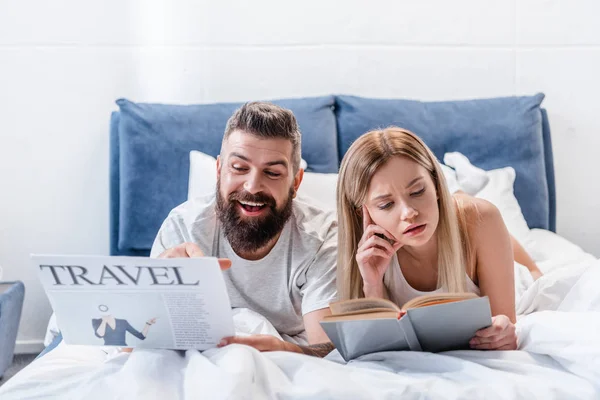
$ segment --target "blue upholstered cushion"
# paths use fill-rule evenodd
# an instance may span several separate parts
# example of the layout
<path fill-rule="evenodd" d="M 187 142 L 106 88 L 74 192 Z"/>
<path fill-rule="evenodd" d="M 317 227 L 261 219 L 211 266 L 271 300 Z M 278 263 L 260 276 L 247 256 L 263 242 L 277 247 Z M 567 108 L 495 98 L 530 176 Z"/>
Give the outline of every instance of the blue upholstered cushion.
<path fill-rule="evenodd" d="M 0 282 L 0 378 L 12 363 L 17 334 L 20 322 L 24 298 L 25 288 L 22 282 L 19 281 L 15 282 Z"/>
<path fill-rule="evenodd" d="M 118 146 L 119 158 L 113 165 L 113 175 L 118 174 L 119 184 L 117 190 L 119 201 L 119 215 L 124 217 L 118 220 L 118 249 L 149 249 L 161 224 L 171 209 L 186 200 L 188 183 L 189 152 L 195 149 L 214 156 L 218 155 L 227 120 L 242 103 L 209 104 L 205 105 L 185 105 L 141 104 L 121 99 L 117 101 L 120 110 L 118 117 L 113 117 L 113 129 L 118 128 L 118 143 L 113 142 L 113 146 Z M 302 134 L 302 145 L 303 157 L 314 172 L 336 172 L 338 165 L 337 136 L 335 118 L 333 111 L 334 96 L 312 98 L 277 100 L 273 102 L 293 111 L 298 121 Z"/>
<path fill-rule="evenodd" d="M 336 96 L 336 110 L 339 138 L 339 157 L 343 156 L 353 141 L 359 136 L 372 129 L 394 125 L 408 129 L 419 135 L 440 160 L 446 152 L 457 151 L 466 155 L 473 164 L 488 170 L 512 165 L 517 173 L 515 184 L 515 193 L 530 228 L 549 228 L 549 197 L 544 157 L 541 103 L 544 98 L 543 93 L 532 96 L 483 99 L 463 101 L 429 102 L 402 100 L 371 99 L 352 96 Z"/>

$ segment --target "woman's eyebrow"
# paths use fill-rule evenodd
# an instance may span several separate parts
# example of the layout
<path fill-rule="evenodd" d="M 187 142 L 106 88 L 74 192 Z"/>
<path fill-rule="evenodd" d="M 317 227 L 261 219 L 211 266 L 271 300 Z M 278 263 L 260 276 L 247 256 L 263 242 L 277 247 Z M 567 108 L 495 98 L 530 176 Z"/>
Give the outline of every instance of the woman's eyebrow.
<path fill-rule="evenodd" d="M 416 178 L 409 182 L 409 184 L 405 187 L 408 188 L 412 186 L 420 180 L 424 178 L 421 176 L 420 176 Z"/>

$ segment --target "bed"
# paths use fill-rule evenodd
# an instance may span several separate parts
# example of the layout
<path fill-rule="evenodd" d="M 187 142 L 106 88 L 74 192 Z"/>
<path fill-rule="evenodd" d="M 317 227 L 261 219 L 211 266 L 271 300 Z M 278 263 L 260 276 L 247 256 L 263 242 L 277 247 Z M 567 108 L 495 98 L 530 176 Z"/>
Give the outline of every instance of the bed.
<path fill-rule="evenodd" d="M 324 359 L 289 353 L 263 353 L 238 345 L 202 352 L 193 351 L 137 350 L 130 354 L 118 353 L 109 348 L 60 345 L 32 363 L 0 389 L 0 399 L 48 398 L 97 399 L 115 398 L 146 399 L 236 398 L 337 399 L 403 398 L 600 399 L 600 346 L 596 343 L 600 325 L 600 293 L 593 282 L 600 282 L 600 261 L 555 233 L 554 180 L 550 134 L 546 113 L 541 107 L 543 95 L 450 102 L 425 103 L 416 101 L 367 99 L 351 96 L 332 96 L 277 101 L 296 112 L 303 135 L 303 156 L 311 174 L 336 173 L 339 161 L 353 139 L 375 126 L 399 125 L 419 133 L 442 161 L 446 152 L 458 151 L 493 177 L 480 195 L 496 202 L 509 226 L 545 274 L 535 282 L 515 264 L 519 344 L 519 351 L 457 351 L 441 353 L 386 352 L 367 355 L 346 364 L 335 350 Z M 199 150 L 210 156 L 217 155 L 225 121 L 238 104 L 180 106 L 135 103 L 120 99 L 118 112 L 113 113 L 111 128 L 111 254 L 147 255 L 158 227 L 170 209 L 188 198 L 191 150 Z M 267 321 L 250 310 L 234 310 L 234 320 L 238 334 L 267 333 L 278 335 Z"/>

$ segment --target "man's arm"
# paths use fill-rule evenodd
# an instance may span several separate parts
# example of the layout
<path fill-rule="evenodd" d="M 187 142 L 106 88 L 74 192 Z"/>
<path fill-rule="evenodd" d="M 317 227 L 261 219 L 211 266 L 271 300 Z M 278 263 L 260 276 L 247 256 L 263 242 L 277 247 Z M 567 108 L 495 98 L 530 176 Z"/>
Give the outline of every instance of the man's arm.
<path fill-rule="evenodd" d="M 262 352 L 277 351 L 282 351 L 293 352 L 322 358 L 329 354 L 335 347 L 332 343 L 327 342 L 303 346 L 287 342 L 270 335 L 260 334 L 259 335 L 243 336 L 236 336 L 223 338 L 217 347 L 222 347 L 233 344 L 241 344 L 250 346 Z"/>
<path fill-rule="evenodd" d="M 324 357 L 332 351 L 335 347 L 331 342 L 319 322 L 326 316 L 331 314 L 330 308 L 326 308 L 318 310 L 306 314 L 303 318 L 305 328 L 308 338 L 309 346 L 298 346 L 302 353 L 305 354 L 318 357 Z"/>
<path fill-rule="evenodd" d="M 303 319 L 305 330 L 307 334 L 307 338 L 309 345 L 321 344 L 329 341 L 328 337 L 319 322 L 326 316 L 331 315 L 331 312 L 329 308 L 325 308 L 317 310 L 308 313 L 304 315 Z"/>
<path fill-rule="evenodd" d="M 286 351 L 299 353 L 322 358 L 328 355 L 335 347 L 331 342 L 319 323 L 324 317 L 331 314 L 330 308 L 323 308 L 305 314 L 303 319 L 308 338 L 309 345 L 302 346 L 283 341 L 271 335 L 253 335 L 244 337 L 238 336 L 224 338 L 221 342 L 218 347 L 222 347 L 233 343 L 247 345 L 255 348 L 260 351 Z"/>
<path fill-rule="evenodd" d="M 172 211 L 163 222 L 156 236 L 151 249 L 150 256 L 151 258 L 155 258 L 159 257 L 169 249 L 176 247 L 189 241 L 186 231 L 186 227 L 183 219 Z"/>
<path fill-rule="evenodd" d="M 331 351 L 335 349 L 335 346 L 330 342 L 321 343 L 307 346 L 298 346 L 302 353 L 308 355 L 317 357 L 322 358 L 328 355 Z"/>

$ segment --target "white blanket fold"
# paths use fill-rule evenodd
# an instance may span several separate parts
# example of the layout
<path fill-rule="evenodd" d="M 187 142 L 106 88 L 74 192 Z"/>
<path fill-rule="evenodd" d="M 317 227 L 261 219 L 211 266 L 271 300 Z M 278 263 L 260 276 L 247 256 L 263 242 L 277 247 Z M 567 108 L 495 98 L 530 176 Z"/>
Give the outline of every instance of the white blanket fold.
<path fill-rule="evenodd" d="M 324 359 L 283 352 L 261 353 L 249 347 L 234 345 L 201 353 L 197 351 L 135 350 L 130 355 L 105 348 L 59 345 L 56 349 L 34 362 L 0 388 L 1 400 L 39 398 L 82 399 L 191 399 L 200 398 L 223 399 L 260 399 L 264 398 L 307 399 L 369 399 L 376 398 L 481 399 L 600 399 L 600 289 L 600 261 L 548 267 L 545 275 L 534 283 L 526 282 L 517 302 L 520 351 L 456 351 L 437 354 L 414 352 L 385 352 L 367 355 L 345 364 L 336 350 Z M 239 309 L 233 316 L 238 334 L 265 333 L 276 334 L 271 324 L 255 313 Z"/>

